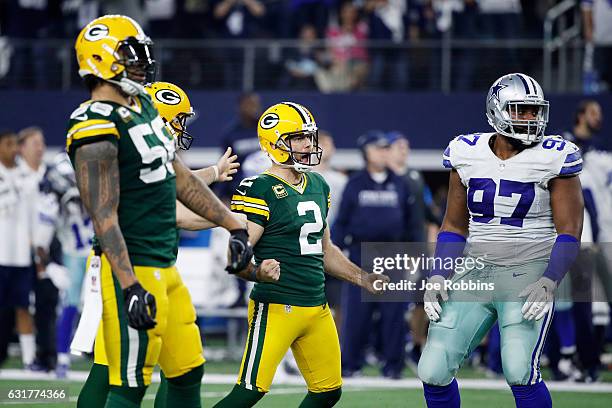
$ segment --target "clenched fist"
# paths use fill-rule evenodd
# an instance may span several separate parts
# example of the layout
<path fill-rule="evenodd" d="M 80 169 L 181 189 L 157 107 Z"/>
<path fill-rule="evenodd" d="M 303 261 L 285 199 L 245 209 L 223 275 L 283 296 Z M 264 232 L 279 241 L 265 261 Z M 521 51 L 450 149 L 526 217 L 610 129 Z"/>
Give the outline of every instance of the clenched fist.
<path fill-rule="evenodd" d="M 277 260 L 273 259 L 267 259 L 262 261 L 262 262 L 257 269 L 256 274 L 257 281 L 262 282 L 275 282 L 279 280 L 280 276 L 280 264 Z"/>

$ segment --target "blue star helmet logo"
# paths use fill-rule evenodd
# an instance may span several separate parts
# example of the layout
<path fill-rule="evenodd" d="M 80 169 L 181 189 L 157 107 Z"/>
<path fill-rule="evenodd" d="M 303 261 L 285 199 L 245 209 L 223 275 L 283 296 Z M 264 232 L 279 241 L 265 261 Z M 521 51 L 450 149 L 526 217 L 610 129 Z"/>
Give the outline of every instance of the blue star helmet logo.
<path fill-rule="evenodd" d="M 500 91 L 509 86 L 499 83 L 495 85 L 494 85 L 491 90 L 491 97 L 489 98 L 496 98 L 499 102 L 499 93 Z"/>

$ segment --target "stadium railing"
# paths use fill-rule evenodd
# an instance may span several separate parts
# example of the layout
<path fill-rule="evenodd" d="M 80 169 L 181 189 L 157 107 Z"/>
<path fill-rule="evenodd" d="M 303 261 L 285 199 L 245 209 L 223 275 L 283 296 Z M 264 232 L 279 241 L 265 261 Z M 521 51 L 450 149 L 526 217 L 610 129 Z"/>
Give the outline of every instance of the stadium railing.
<path fill-rule="evenodd" d="M 155 41 L 155 57 L 158 62 L 158 78 L 168 81 L 175 81 L 191 89 L 226 90 L 272 90 L 276 89 L 319 90 L 326 92 L 346 92 L 364 90 L 408 91 L 425 90 L 448 92 L 486 89 L 501 72 L 524 71 L 548 84 L 546 91 L 573 92 L 581 89 L 583 42 L 575 36 L 555 36 L 551 34 L 546 41 L 538 39 L 523 39 L 501 40 L 452 38 L 448 35 L 438 40 L 421 40 L 414 42 L 365 41 L 355 46 L 366 51 L 368 72 L 362 82 L 352 81 L 350 77 L 358 74 L 348 69 L 331 72 L 340 62 L 334 60 L 334 54 L 350 51 L 351 46 L 344 47 L 331 41 L 319 40 L 308 45 L 326 54 L 315 64 L 318 72 L 327 72 L 327 89 L 316 75 L 311 84 L 306 81 L 291 81 L 287 63 L 305 45 L 298 40 L 222 40 L 166 39 Z M 0 43 L 0 88 L 12 88 L 71 89 L 80 87 L 72 41 L 55 39 L 30 40 L 4 39 Z M 356 57 L 347 66 L 359 61 Z M 553 53 L 558 53 L 559 58 L 552 58 Z"/>

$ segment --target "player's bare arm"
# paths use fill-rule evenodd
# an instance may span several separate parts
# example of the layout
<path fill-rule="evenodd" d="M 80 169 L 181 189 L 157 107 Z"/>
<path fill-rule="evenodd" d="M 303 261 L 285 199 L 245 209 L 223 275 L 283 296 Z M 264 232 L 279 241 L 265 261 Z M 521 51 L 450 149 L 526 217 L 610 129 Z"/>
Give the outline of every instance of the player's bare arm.
<path fill-rule="evenodd" d="M 465 187 L 461 181 L 458 172 L 454 169 L 452 169 L 449 178 L 449 187 L 446 211 L 440 231 L 444 231 L 453 232 L 465 236 L 468 234 L 469 218 L 469 214 L 467 206 L 467 192 Z"/>
<path fill-rule="evenodd" d="M 581 184 L 577 176 L 571 177 L 556 177 L 549 182 L 550 196 L 550 203 L 553 216 L 553 221 L 558 237 L 552 250 L 548 268 L 541 278 L 524 289 L 518 296 L 526 299 L 522 309 L 523 317 L 527 320 L 541 320 L 551 307 L 554 299 L 554 292 L 563 276 L 573 261 L 563 261 L 563 258 L 571 259 L 575 257 L 579 248 L 579 243 L 582 231 L 584 206 Z M 558 254 L 564 252 L 564 257 Z"/>
<path fill-rule="evenodd" d="M 221 182 L 231 181 L 240 166 L 235 155 L 231 155 L 232 150 L 229 146 L 225 153 L 219 159 L 216 165 L 208 167 L 203 169 L 192 171 L 193 174 L 200 178 L 208 185 L 218 181 Z M 208 229 L 218 226 L 206 219 L 194 213 L 177 200 L 177 227 L 183 229 L 195 231 Z"/>
<path fill-rule="evenodd" d="M 198 215 L 192 211 L 187 208 L 184 204 L 177 200 L 176 205 L 176 216 L 177 228 L 192 231 L 198 231 L 213 228 L 217 226 L 210 221 Z"/>
<path fill-rule="evenodd" d="M 463 237 L 467 237 L 469 225 L 469 212 L 467 206 L 467 191 L 465 187 L 462 183 L 459 174 L 455 169 L 451 169 L 449 180 L 449 187 L 446 212 L 440 229 L 440 233 L 448 232 L 449 233 L 457 234 Z M 448 294 L 443 284 L 444 276 L 438 274 L 434 274 L 427 279 L 432 283 L 437 283 L 436 289 L 427 290 L 424 295 L 424 309 L 430 320 L 435 321 L 439 319 L 442 312 L 442 308 L 440 304 L 440 300 L 444 301 L 448 300 Z"/>
<path fill-rule="evenodd" d="M 221 226 L 231 231 L 232 230 L 244 229 L 245 225 L 219 200 L 205 183 L 188 169 L 181 159 L 177 157 L 173 163 L 176 174 L 177 198 L 180 201 L 189 209 L 195 213 L 205 218 L 216 225 Z"/>
<path fill-rule="evenodd" d="M 120 186 L 118 161 L 117 157 L 118 151 L 117 147 L 110 142 L 104 141 L 81 146 L 77 150 L 75 156 L 75 167 L 76 179 L 83 203 L 91 217 L 95 232 L 103 252 L 108 259 L 114 273 L 123 289 L 128 287 L 137 282 L 129 257 L 127 247 L 122 233 L 120 229 L 117 211 L 119 203 Z"/>
<path fill-rule="evenodd" d="M 580 240 L 582 232 L 584 208 L 584 204 L 581 184 L 578 175 L 571 177 L 559 177 L 552 179 L 549 183 L 549 187 L 551 195 L 551 206 L 555 228 L 558 235 L 565 234 L 570 235 Z"/>
<path fill-rule="evenodd" d="M 368 273 L 350 261 L 337 246 L 332 243 L 328 226 L 324 232 L 323 238 L 324 266 L 325 272 L 332 276 L 361 287 L 374 294 L 379 293 L 374 287 L 374 281 L 389 282 L 389 276 L 372 273 Z"/>
<path fill-rule="evenodd" d="M 224 153 L 219 159 L 215 165 L 198 170 L 193 172 L 196 176 L 200 177 L 208 186 L 215 182 L 225 182 L 233 180 L 233 175 L 237 172 L 240 165 L 237 161 L 237 155 L 232 155 L 232 150 L 229 146 Z"/>

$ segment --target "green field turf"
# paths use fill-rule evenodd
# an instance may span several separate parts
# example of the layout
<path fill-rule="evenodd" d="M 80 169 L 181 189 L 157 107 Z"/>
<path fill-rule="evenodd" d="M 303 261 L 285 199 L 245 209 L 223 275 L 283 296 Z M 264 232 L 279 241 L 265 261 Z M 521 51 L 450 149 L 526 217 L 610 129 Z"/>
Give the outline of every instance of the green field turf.
<path fill-rule="evenodd" d="M 343 396 L 337 407 L 358 408 L 372 408 L 395 407 L 409 408 L 425 406 L 421 388 L 404 389 L 348 386 L 343 387 Z M 7 389 L 42 389 L 57 388 L 65 389 L 70 399 L 66 401 L 51 403 L 42 402 L 32 403 L 25 401 L 14 401 L 10 404 L 0 400 L 0 407 L 21 407 L 44 408 L 72 407 L 76 405 L 76 399 L 83 383 L 68 381 L 32 381 L 0 380 L 0 394 L 6 395 Z M 462 407 L 493 408 L 514 408 L 514 401 L 510 390 L 483 390 L 465 389 L 461 391 Z M 612 393 L 562 392 L 553 390 L 552 395 L 555 408 L 587 408 L 612 407 Z M 273 385 L 272 390 L 256 407 L 284 408 L 297 407 L 305 394 L 305 387 L 298 385 Z M 202 407 L 210 407 L 230 391 L 234 384 L 204 384 L 202 388 Z M 206 374 L 236 374 L 238 362 L 207 362 L 206 367 Z M 154 383 L 149 388 L 141 407 L 153 407 L 153 400 L 158 384 Z M 460 371 L 459 380 L 471 378 L 484 378 L 483 374 L 473 369 L 465 368 Z M 77 362 L 74 368 L 81 371 L 88 371 L 90 362 L 83 360 Z M 377 370 L 373 367 L 369 367 L 364 370 L 364 377 L 377 376 Z M 20 368 L 20 363 L 14 359 L 2 368 Z M 414 378 L 414 374 L 407 369 L 406 374 L 407 378 Z M 605 375 L 605 380 L 610 380 L 610 372 Z"/>
<path fill-rule="evenodd" d="M 424 407 L 424 401 L 421 390 L 417 389 L 400 390 L 396 389 L 377 389 L 373 388 L 363 389 L 346 387 L 340 402 L 336 407 L 358 408 L 411 407 Z M 612 403 L 612 394 L 552 392 L 554 408 L 598 408 L 610 407 Z M 463 407 L 475 407 L 514 408 L 514 402 L 510 391 L 498 391 L 464 390 L 461 395 Z M 305 391 L 302 387 L 292 386 L 277 386 L 256 406 L 260 407 L 279 408 L 297 407 L 304 396 Z M 26 403 L 4 404 L 0 402 L 0 406 L 7 406 L 41 408 L 54 408 L 75 406 L 81 383 L 63 383 L 62 387 L 66 387 L 71 398 L 70 402 L 66 401 L 53 403 Z M 203 407 L 210 407 L 224 396 L 230 390 L 233 385 L 203 385 L 202 401 Z M 153 384 L 149 389 L 141 407 L 153 408 L 153 400 L 158 384 Z M 25 386 L 25 382 L 14 382 L 0 381 L 0 389 Z M 27 386 L 34 388 L 38 387 L 42 388 L 49 387 L 49 382 L 28 382 Z"/>

